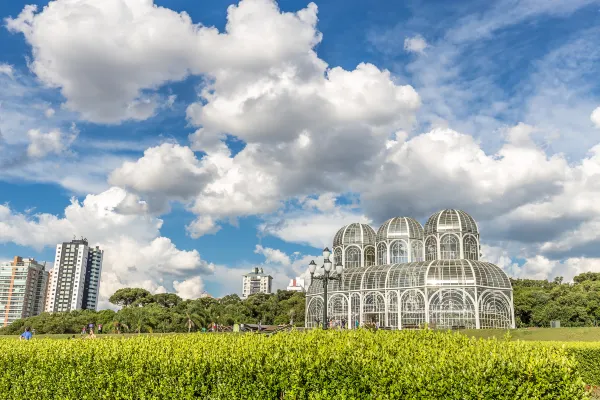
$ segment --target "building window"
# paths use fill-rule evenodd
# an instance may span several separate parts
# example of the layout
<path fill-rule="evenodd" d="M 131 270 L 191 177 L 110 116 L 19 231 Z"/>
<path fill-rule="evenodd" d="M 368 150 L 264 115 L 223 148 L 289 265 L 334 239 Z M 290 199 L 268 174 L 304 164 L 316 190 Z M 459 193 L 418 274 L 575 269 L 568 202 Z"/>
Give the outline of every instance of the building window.
<path fill-rule="evenodd" d="M 464 258 L 471 260 L 477 260 L 479 259 L 478 254 L 478 248 L 476 239 L 472 236 L 465 236 L 463 241 L 464 245 Z"/>
<path fill-rule="evenodd" d="M 460 251 L 459 242 L 458 238 L 454 235 L 446 235 L 442 237 L 440 246 L 441 248 L 441 259 L 460 259 Z"/>
<path fill-rule="evenodd" d="M 437 242 L 436 238 L 432 236 L 433 237 L 429 237 L 426 241 L 425 247 L 426 253 L 426 261 L 432 261 L 437 259 Z"/>
<path fill-rule="evenodd" d="M 397 240 L 392 243 L 390 250 L 390 261 L 392 264 L 399 263 L 408 263 L 408 255 L 407 246 L 405 242 L 401 240 Z"/>
<path fill-rule="evenodd" d="M 364 265 L 367 267 L 374 265 L 375 265 L 375 250 L 373 247 L 369 247 L 365 249 L 365 261 Z"/>
<path fill-rule="evenodd" d="M 345 256 L 346 262 L 346 268 L 357 268 L 361 266 L 360 254 L 360 250 L 356 247 L 350 247 L 346 249 L 346 258 Z"/>
<path fill-rule="evenodd" d="M 387 255 L 387 247 L 386 243 L 378 243 L 377 254 L 378 265 L 383 265 L 388 264 Z"/>

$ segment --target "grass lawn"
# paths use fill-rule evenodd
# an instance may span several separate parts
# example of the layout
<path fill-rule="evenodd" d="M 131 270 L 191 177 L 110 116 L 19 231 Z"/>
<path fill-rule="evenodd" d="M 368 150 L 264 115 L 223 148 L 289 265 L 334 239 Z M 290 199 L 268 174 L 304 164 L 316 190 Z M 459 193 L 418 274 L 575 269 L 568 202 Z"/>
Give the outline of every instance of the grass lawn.
<path fill-rule="evenodd" d="M 576 328 L 528 328 L 508 330 L 493 329 L 471 330 L 461 330 L 460 332 L 466 335 L 479 338 L 492 338 L 490 337 L 503 338 L 508 331 L 511 336 L 512 340 L 539 341 L 562 341 L 566 342 L 575 341 L 583 341 L 587 342 L 600 341 L 600 327 L 578 327 Z"/>

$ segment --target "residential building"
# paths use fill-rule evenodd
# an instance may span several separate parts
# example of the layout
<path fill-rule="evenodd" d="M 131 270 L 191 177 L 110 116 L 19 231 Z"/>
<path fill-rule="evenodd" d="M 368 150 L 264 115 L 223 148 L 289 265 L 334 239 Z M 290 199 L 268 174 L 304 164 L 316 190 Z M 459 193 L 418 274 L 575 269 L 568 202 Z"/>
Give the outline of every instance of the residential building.
<path fill-rule="evenodd" d="M 98 248 L 90 248 L 87 239 L 81 238 L 57 245 L 54 267 L 52 271 L 52 282 L 46 305 L 46 312 L 63 312 L 84 309 L 96 309 L 103 255 L 103 251 Z"/>
<path fill-rule="evenodd" d="M 288 291 L 293 291 L 304 292 L 305 290 L 305 282 L 303 278 L 298 277 L 291 280 L 287 288 Z"/>
<path fill-rule="evenodd" d="M 97 308 L 99 290 L 100 278 L 102 267 L 103 255 L 103 251 L 97 246 L 94 248 L 90 248 L 88 254 L 88 259 L 84 286 L 83 301 L 82 308 L 87 309 L 96 310 Z"/>
<path fill-rule="evenodd" d="M 243 285 L 242 298 L 246 298 L 253 294 L 258 293 L 265 293 L 270 294 L 272 291 L 272 280 L 273 278 L 269 275 L 265 274 L 262 268 L 255 267 L 253 271 L 243 276 Z"/>
<path fill-rule="evenodd" d="M 33 316 L 38 315 L 43 312 L 48 278 L 48 273 L 45 269 L 45 265 L 38 263 L 35 259 L 31 258 L 25 259 L 16 255 L 12 262 L 0 264 L 0 320 L 5 327 L 16 320 Z"/>

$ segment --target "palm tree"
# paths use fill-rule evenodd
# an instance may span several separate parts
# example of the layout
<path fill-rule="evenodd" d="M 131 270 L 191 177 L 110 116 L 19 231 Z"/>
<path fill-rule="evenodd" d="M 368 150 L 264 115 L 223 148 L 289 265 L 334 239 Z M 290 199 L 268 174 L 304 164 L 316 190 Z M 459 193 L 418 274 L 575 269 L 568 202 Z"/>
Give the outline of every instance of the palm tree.
<path fill-rule="evenodd" d="M 190 333 L 193 326 L 194 328 L 195 324 L 193 320 L 192 321 L 191 316 L 189 312 L 186 312 L 187 322 L 188 329 L 188 333 Z"/>

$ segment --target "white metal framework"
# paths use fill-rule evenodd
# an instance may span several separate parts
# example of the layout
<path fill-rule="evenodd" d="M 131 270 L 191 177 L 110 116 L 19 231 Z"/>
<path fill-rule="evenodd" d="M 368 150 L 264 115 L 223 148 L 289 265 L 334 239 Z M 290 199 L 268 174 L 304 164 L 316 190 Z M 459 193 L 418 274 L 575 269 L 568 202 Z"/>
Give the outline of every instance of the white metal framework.
<path fill-rule="evenodd" d="M 504 271 L 495 265 L 479 260 L 479 234 L 477 225 L 471 216 L 460 210 L 443 210 L 431 216 L 424 228 L 413 218 L 399 217 L 386 221 L 375 235 L 373 229 L 364 224 L 351 224 L 341 229 L 336 235 L 334 241 L 334 264 L 343 263 L 344 269 L 342 281 L 331 281 L 328 287 L 328 317 L 342 326 L 353 328 L 366 323 L 373 323 L 395 329 L 414 329 L 426 326 L 445 329 L 470 328 L 514 328 L 514 312 L 512 288 L 508 277 Z M 323 288 L 319 281 L 310 285 L 307 292 L 306 327 L 315 327 L 322 323 Z"/>

